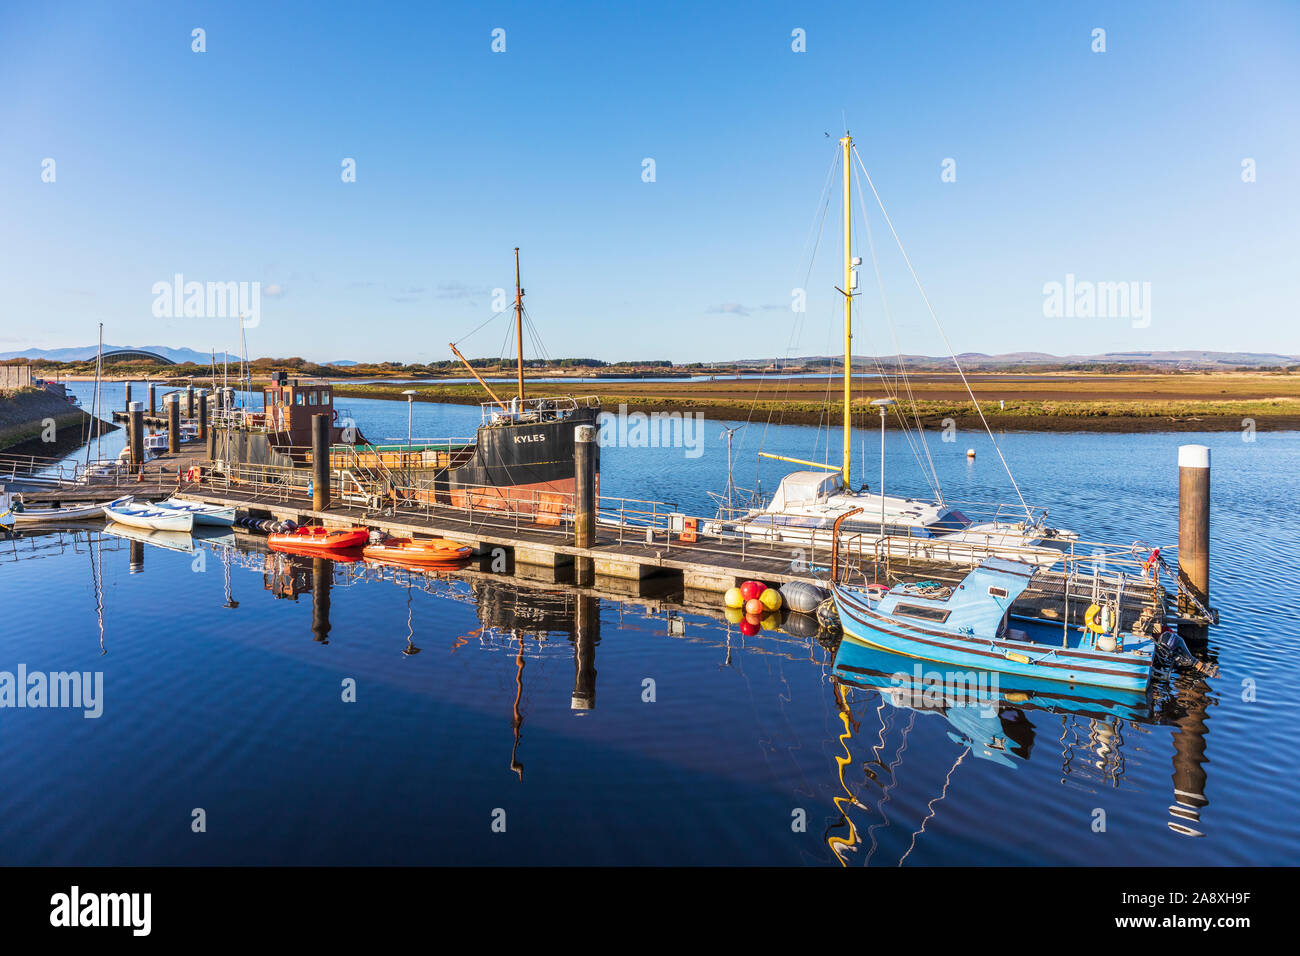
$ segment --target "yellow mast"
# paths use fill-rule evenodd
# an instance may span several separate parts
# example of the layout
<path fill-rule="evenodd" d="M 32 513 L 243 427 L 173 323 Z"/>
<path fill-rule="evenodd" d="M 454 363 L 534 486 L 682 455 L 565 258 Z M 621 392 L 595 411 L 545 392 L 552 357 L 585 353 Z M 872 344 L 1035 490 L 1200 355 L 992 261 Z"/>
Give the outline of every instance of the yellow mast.
<path fill-rule="evenodd" d="M 850 184 L 850 171 L 852 138 L 847 133 L 839 140 L 843 150 L 843 185 L 844 207 L 843 219 L 844 271 L 844 331 L 843 432 L 843 456 L 841 472 L 845 489 L 850 488 L 851 460 L 851 384 L 852 362 L 851 352 L 852 306 L 851 219 Z"/>

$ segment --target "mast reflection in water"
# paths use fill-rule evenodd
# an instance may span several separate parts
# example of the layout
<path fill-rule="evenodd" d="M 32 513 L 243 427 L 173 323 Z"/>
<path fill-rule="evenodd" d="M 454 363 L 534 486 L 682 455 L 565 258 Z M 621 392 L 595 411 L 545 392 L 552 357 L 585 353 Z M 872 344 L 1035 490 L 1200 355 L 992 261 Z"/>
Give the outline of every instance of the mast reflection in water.
<path fill-rule="evenodd" d="M 1294 833 L 1259 832 L 1261 808 L 1282 806 L 1278 785 L 1253 737 L 1273 747 L 1276 726 L 1265 722 L 1214 759 L 1232 770 L 1207 779 L 1209 730 L 1219 706 L 1233 706 L 1238 720 L 1260 719 L 1202 680 L 1163 677 L 1147 695 L 975 681 L 993 693 L 971 700 L 915 677 L 917 662 L 835 641 L 795 614 L 750 637 L 726 622 L 719 605 L 684 604 L 682 593 L 627 599 L 601 586 L 575 588 L 471 568 L 430 572 L 269 552 L 255 535 L 157 537 L 92 526 L 21 532 L 0 547 L 0 575 L 13 615 L 0 643 L 3 660 L 56 669 L 104 669 L 105 713 L 94 723 L 34 710 L 0 712 L 5 860 L 65 863 L 768 863 L 908 865 L 955 863 L 1153 863 L 1282 858 L 1296 849 Z M 197 805 L 224 829 L 221 839 L 193 839 L 183 815 Z M 1099 807 L 1109 823 L 1103 833 L 1092 826 Z M 505 832 L 490 825 L 500 809 Z"/>

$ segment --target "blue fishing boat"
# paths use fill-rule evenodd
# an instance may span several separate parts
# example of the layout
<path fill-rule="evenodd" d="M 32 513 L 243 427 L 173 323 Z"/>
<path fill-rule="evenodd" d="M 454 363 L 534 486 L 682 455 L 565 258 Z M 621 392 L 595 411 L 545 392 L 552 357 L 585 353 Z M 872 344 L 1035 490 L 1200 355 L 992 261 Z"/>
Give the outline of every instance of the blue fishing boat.
<path fill-rule="evenodd" d="M 1144 692 L 1150 680 L 1157 644 L 1149 635 L 1122 631 L 1118 609 L 1095 605 L 1087 609 L 1083 628 L 1068 623 L 1013 615 L 1011 609 L 1039 569 L 1034 565 L 992 556 L 968 573 L 960 583 L 952 586 L 930 583 L 898 585 L 887 590 L 871 586 L 855 587 L 833 583 L 832 592 L 845 640 L 855 641 L 910 657 L 961 667 L 995 671 L 1026 678 Z"/>
<path fill-rule="evenodd" d="M 1007 675 L 981 668 L 962 672 L 936 670 L 930 663 L 850 640 L 840 642 L 833 664 L 833 677 L 842 684 L 879 693 L 889 704 L 919 711 L 949 713 L 957 708 L 973 707 L 985 711 L 992 700 L 1000 714 L 1012 709 L 1112 721 L 1117 720 L 1150 723 L 1156 719 L 1152 689 L 1135 690 L 1083 685 L 1071 686 L 1062 682 Z"/>

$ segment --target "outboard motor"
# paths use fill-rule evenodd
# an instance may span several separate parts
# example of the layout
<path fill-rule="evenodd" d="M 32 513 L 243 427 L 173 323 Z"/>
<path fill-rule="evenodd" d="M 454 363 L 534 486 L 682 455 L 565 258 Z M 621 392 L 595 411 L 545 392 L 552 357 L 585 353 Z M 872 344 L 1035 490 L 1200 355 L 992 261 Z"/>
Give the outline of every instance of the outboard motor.
<path fill-rule="evenodd" d="M 1173 630 L 1167 629 L 1156 637 L 1157 648 L 1166 661 L 1176 666 L 1191 668 L 1207 678 L 1219 677 L 1219 668 L 1211 662 L 1199 660 L 1190 650 L 1183 639 Z"/>

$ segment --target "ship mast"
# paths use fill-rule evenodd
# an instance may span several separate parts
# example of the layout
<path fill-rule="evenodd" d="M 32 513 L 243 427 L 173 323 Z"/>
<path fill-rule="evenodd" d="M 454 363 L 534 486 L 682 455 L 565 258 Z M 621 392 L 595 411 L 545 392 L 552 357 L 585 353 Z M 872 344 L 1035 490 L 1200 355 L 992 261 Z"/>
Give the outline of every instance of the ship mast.
<path fill-rule="evenodd" d="M 520 283 L 519 247 L 514 248 L 516 264 L 516 298 L 515 302 L 518 373 L 518 397 L 521 409 L 525 398 L 522 330 L 522 302 L 523 292 Z"/>
<path fill-rule="evenodd" d="M 851 385 L 852 363 L 851 349 L 852 327 L 852 298 L 854 283 L 853 265 L 851 258 L 851 227 L 850 174 L 852 138 L 847 134 L 839 140 L 843 150 L 843 195 L 844 201 L 843 224 L 844 286 L 842 290 L 844 297 L 843 439 L 842 478 L 845 488 L 850 490 L 851 448 Z"/>

